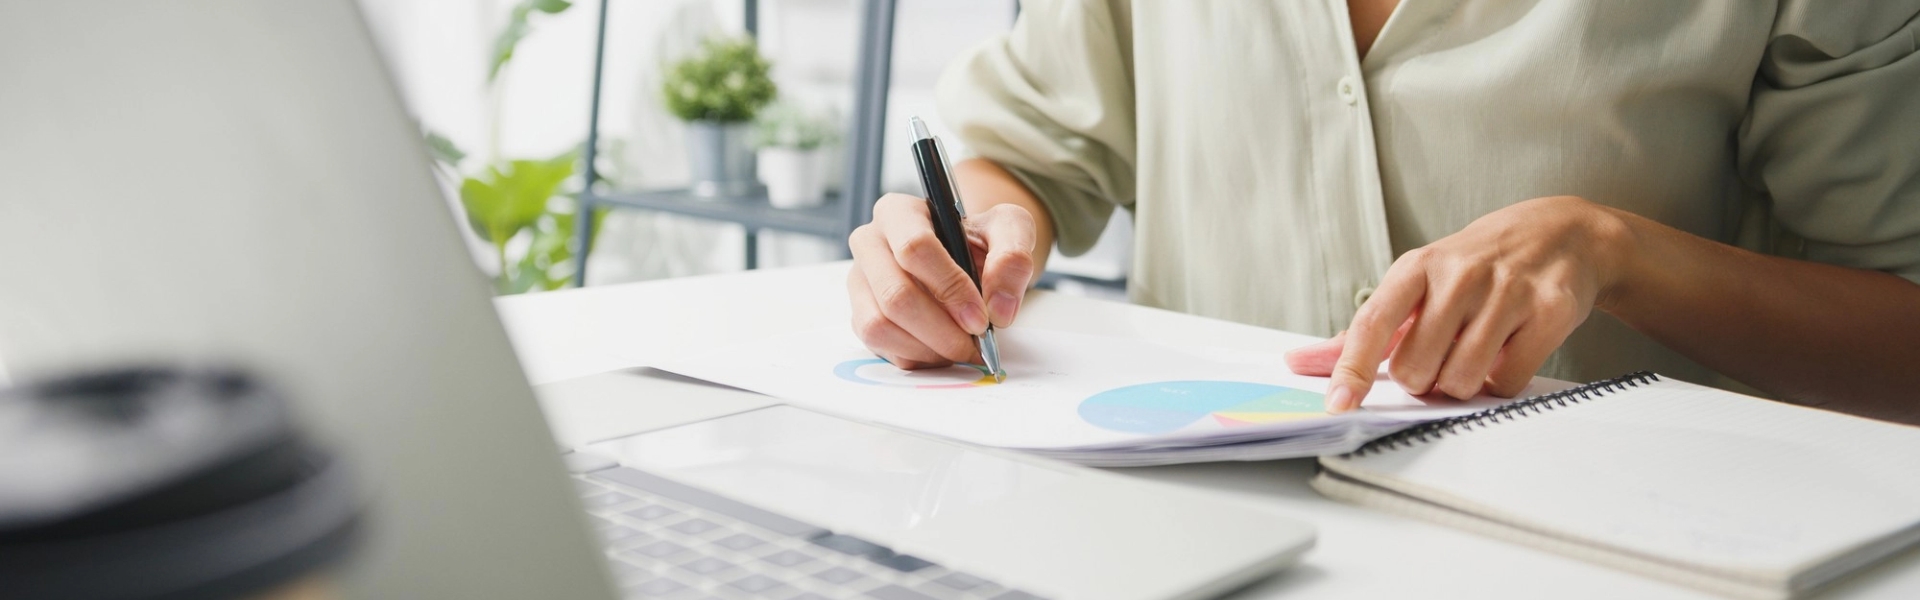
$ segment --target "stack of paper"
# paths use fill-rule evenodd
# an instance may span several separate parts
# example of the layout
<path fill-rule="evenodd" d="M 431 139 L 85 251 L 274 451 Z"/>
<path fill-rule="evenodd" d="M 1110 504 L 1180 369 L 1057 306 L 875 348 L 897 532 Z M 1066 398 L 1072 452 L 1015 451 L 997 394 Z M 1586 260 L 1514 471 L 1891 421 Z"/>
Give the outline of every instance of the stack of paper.
<path fill-rule="evenodd" d="M 996 385 L 981 367 L 966 365 L 919 371 L 904 371 L 874 357 L 846 329 L 837 328 L 759 341 L 658 366 L 668 371 L 773 396 L 809 408 L 983 445 L 1016 449 L 1094 466 L 1135 466 L 1208 461 L 1261 460 L 1348 452 L 1366 441 L 1420 422 L 1472 412 L 1500 401 L 1489 397 L 1467 402 L 1414 398 L 1384 379 L 1369 395 L 1360 410 L 1338 415 L 1326 414 L 1324 400 L 1328 379 L 1292 375 L 1277 354 L 1251 354 L 1201 348 L 1176 348 L 1133 339 L 1024 328 L 997 332 L 1008 379 Z M 1527 395 L 1551 390 L 1529 389 Z"/>

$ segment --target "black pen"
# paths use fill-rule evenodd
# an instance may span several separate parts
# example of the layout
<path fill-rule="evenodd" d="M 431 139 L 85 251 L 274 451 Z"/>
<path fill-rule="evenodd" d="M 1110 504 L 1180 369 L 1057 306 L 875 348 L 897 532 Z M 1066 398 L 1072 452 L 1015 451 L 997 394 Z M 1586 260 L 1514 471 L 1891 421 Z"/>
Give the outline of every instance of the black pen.
<path fill-rule="evenodd" d="M 960 195 L 952 178 L 947 156 L 938 138 L 931 135 L 923 121 L 913 116 L 910 121 L 913 155 L 917 165 L 931 218 L 937 237 L 954 262 L 971 278 L 977 291 L 981 285 L 980 276 L 973 262 L 964 229 L 965 211 Z M 992 325 L 989 323 L 983 333 L 975 338 L 985 367 L 997 382 L 1003 382 L 1006 374 L 1001 365 Z"/>

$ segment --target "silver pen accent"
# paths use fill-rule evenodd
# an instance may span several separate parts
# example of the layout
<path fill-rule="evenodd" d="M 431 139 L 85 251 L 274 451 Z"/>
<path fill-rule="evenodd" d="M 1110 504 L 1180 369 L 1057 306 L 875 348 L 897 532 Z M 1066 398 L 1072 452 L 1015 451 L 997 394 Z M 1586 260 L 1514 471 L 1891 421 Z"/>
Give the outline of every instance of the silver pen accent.
<path fill-rule="evenodd" d="M 922 119 L 916 116 L 911 116 L 909 122 L 910 136 L 911 142 L 916 142 L 933 137 Z"/>
<path fill-rule="evenodd" d="M 924 122 L 916 116 L 910 118 L 909 125 L 915 158 L 921 171 L 923 185 L 927 194 L 937 234 L 941 236 L 943 244 L 947 244 L 950 234 L 944 230 L 950 225 L 942 222 L 942 216 L 950 220 L 956 218 L 940 210 L 935 202 L 946 201 L 951 203 L 952 214 L 960 221 L 950 224 L 953 231 L 959 232 L 967 214 L 956 185 L 952 178 L 952 169 L 943 145 L 939 139 L 931 134 Z M 1004 382 L 1006 373 L 1002 366 L 992 324 L 990 322 L 981 335 L 974 336 L 985 367 L 996 383 Z M 979 276 L 966 249 L 948 251 L 961 253 L 955 255 L 956 263 L 979 285 Z M 922 151 L 919 143 L 931 140 L 931 151 Z M 964 237 L 958 243 L 965 244 Z"/>
<path fill-rule="evenodd" d="M 996 383 L 1003 383 L 1007 375 L 1001 365 L 993 328 L 990 323 L 982 335 L 975 337 L 986 367 L 991 373 Z"/>

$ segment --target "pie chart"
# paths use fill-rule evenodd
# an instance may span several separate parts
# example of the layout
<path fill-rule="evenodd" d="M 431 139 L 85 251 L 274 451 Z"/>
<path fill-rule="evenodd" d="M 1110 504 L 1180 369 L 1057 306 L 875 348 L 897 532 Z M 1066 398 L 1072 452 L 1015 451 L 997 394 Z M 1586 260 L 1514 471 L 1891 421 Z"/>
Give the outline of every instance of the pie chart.
<path fill-rule="evenodd" d="M 962 363 L 946 367 L 911 371 L 900 369 L 882 359 L 871 358 L 844 361 L 835 366 L 834 375 L 846 381 L 866 385 L 916 388 L 921 389 L 962 389 L 994 385 L 996 381 L 984 366 Z"/>
<path fill-rule="evenodd" d="M 1078 408 L 1079 417 L 1092 425 L 1114 431 L 1144 434 L 1170 433 L 1198 422 L 1208 422 L 1221 427 L 1236 427 L 1326 416 L 1324 394 L 1287 387 L 1249 382 L 1196 380 L 1158 382 L 1122 387 L 1097 393 L 1082 401 Z"/>

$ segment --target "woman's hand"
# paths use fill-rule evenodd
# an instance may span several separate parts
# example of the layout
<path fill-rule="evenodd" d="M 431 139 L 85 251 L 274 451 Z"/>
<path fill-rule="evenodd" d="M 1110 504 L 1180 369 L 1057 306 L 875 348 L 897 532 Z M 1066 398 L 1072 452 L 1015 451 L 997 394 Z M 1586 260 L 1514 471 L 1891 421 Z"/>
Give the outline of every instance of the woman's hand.
<path fill-rule="evenodd" d="M 1615 286 L 1623 258 L 1631 247 L 1632 231 L 1617 211 L 1576 197 L 1550 197 L 1526 201 L 1486 215 L 1459 232 L 1401 256 L 1357 314 L 1348 330 L 1325 342 L 1288 353 L 1289 367 L 1299 374 L 1333 377 L 1326 406 L 1332 413 L 1355 409 L 1371 388 L 1380 362 L 1391 357 L 1390 376 L 1412 395 L 1439 393 L 1464 400 L 1483 391 L 1508 398 L 1520 392 L 1548 357 Z"/>
<path fill-rule="evenodd" d="M 1035 272 L 1036 224 L 1032 213 L 1018 204 L 1002 203 L 970 215 L 965 221 L 969 246 L 981 277 L 980 287 L 949 256 L 935 234 L 925 199 L 901 194 L 887 194 L 875 204 L 872 222 L 854 230 L 848 240 L 855 264 L 847 279 L 855 333 L 875 354 L 901 368 L 916 369 L 979 360 L 972 336 L 982 333 L 990 322 L 996 327 L 1011 326 Z"/>

